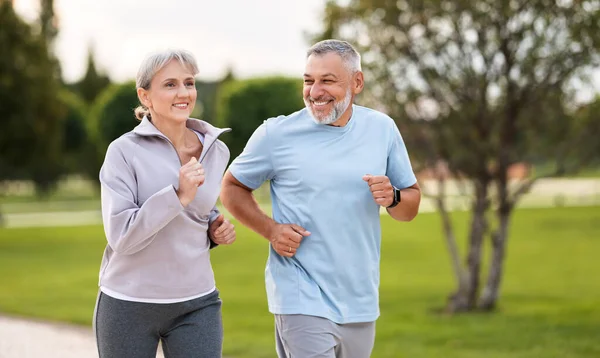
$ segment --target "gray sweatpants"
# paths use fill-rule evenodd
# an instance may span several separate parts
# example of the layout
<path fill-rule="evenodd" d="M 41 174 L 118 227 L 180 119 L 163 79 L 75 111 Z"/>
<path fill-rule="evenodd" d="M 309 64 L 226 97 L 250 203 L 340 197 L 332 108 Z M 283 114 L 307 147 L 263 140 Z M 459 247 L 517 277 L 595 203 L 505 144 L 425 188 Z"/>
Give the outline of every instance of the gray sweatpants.
<path fill-rule="evenodd" d="M 113 298 L 103 293 L 99 293 L 94 318 L 94 325 L 100 358 L 148 358 L 156 356 L 159 340 L 161 341 L 165 358 L 220 358 L 222 354 L 223 328 L 221 314 L 221 302 L 218 291 L 215 291 L 205 296 L 184 302 L 168 304 L 145 303 L 126 301 Z"/>
<path fill-rule="evenodd" d="M 279 358 L 369 358 L 374 345 L 375 335 L 375 322 L 338 324 L 325 318 L 305 315 L 275 315 L 276 350 Z"/>

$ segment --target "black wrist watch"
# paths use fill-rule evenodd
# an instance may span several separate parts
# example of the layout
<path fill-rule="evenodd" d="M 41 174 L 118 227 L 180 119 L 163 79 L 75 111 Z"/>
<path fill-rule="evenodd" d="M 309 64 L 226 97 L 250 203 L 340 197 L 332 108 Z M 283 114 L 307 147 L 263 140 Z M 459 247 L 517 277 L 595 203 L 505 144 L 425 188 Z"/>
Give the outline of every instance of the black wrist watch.
<path fill-rule="evenodd" d="M 401 190 L 393 186 L 393 203 L 389 206 L 386 208 L 392 208 L 398 205 L 401 201 Z"/>

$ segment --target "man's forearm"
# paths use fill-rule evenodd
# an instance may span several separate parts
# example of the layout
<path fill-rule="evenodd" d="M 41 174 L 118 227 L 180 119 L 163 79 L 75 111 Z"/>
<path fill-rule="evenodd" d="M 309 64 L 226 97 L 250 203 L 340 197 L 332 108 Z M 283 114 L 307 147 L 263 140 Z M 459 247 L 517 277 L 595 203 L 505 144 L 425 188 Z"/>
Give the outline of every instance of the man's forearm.
<path fill-rule="evenodd" d="M 231 183 L 223 183 L 223 188 L 221 194 L 221 201 L 225 208 L 240 222 L 265 238 L 269 238 L 272 229 L 276 222 L 264 213 L 255 199 L 251 191 Z"/>
<path fill-rule="evenodd" d="M 421 197 L 421 193 L 420 188 L 413 186 L 401 190 L 401 201 L 395 207 L 387 209 L 388 213 L 396 220 L 401 221 L 410 221 L 415 218 L 418 212 Z"/>

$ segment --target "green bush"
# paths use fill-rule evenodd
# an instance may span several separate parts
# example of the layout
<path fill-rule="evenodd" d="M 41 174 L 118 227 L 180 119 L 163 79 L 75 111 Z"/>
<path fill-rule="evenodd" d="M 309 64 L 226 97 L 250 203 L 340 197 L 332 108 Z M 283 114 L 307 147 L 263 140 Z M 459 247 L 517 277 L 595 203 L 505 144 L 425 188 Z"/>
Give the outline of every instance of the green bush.
<path fill-rule="evenodd" d="M 231 160 L 241 153 L 247 141 L 256 128 L 266 119 L 280 115 L 285 115 L 295 112 L 303 107 L 302 92 L 302 81 L 296 78 L 276 77 L 269 77 L 227 82 L 217 93 L 217 126 L 224 127 L 230 127 L 233 131 L 223 136 L 224 142 L 228 145 L 231 152 Z"/>
<path fill-rule="evenodd" d="M 106 150 L 111 142 L 125 133 L 130 131 L 139 123 L 135 117 L 134 110 L 139 104 L 137 96 L 135 83 L 132 81 L 120 84 L 113 84 L 106 88 L 98 97 L 92 106 L 88 128 L 89 140 L 87 144 L 86 155 L 89 161 L 86 168 L 87 175 L 92 178 L 97 180 L 99 171 L 103 162 Z"/>
<path fill-rule="evenodd" d="M 104 152 L 109 144 L 123 134 L 131 130 L 139 123 L 135 117 L 134 110 L 139 104 L 135 83 L 131 81 L 121 84 L 115 84 L 110 86 L 100 94 L 92 110 L 92 115 L 94 123 L 101 146 L 101 151 Z"/>

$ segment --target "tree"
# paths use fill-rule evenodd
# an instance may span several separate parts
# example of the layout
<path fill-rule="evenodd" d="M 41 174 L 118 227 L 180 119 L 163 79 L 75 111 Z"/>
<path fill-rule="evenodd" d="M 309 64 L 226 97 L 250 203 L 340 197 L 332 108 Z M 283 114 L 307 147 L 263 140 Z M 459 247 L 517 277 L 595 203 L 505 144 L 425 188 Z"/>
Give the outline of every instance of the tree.
<path fill-rule="evenodd" d="M 268 77 L 226 82 L 217 94 L 217 119 L 216 124 L 221 127 L 230 127 L 234 130 L 223 139 L 230 149 L 232 159 L 238 156 L 242 151 L 246 143 L 256 128 L 266 119 L 280 115 L 293 113 L 303 107 L 302 94 L 302 83 L 300 79 L 280 77 Z"/>
<path fill-rule="evenodd" d="M 86 167 L 87 157 L 89 153 L 89 148 L 94 144 L 88 132 L 87 119 L 86 115 L 87 107 L 84 101 L 77 95 L 63 88 L 58 95 L 58 99 L 63 103 L 66 108 L 66 113 L 64 118 L 63 135 L 63 145 L 62 149 L 63 155 L 63 164 L 65 172 L 81 174 L 86 171 L 81 168 Z"/>
<path fill-rule="evenodd" d="M 0 56 L 0 129 L 0 180 L 18 179 L 23 180 L 33 180 L 39 193 L 47 192 L 60 176 L 60 161 L 62 137 L 62 121 L 64 109 L 60 102 L 55 100 L 55 95 L 58 91 L 60 85 L 56 76 L 56 63 L 49 54 L 47 44 L 43 36 L 34 32 L 30 25 L 21 20 L 15 13 L 10 3 L 3 1 L 0 5 L 0 52 L 7 55 Z"/>
<path fill-rule="evenodd" d="M 90 48 L 88 52 L 87 69 L 83 78 L 78 82 L 70 86 L 89 104 L 91 105 L 99 94 L 111 83 L 109 77 L 97 70 L 92 49 Z"/>
<path fill-rule="evenodd" d="M 46 44 L 49 59 L 51 60 L 53 69 L 52 73 L 56 80 L 61 81 L 61 71 L 60 64 L 54 53 L 54 41 L 58 33 L 58 20 L 54 12 L 54 0 L 40 0 L 40 6 L 41 8 L 38 20 L 38 28 L 36 29 Z"/>
<path fill-rule="evenodd" d="M 54 0 L 41 0 L 40 2 L 41 8 L 39 21 L 40 25 L 40 31 L 42 36 L 45 40 L 50 47 L 53 43 L 55 38 L 58 33 L 58 21 L 54 13 Z"/>
<path fill-rule="evenodd" d="M 415 162 L 432 169 L 438 181 L 437 190 L 432 193 L 440 213 L 457 283 L 457 289 L 449 298 L 447 308 L 450 313 L 477 309 L 491 310 L 497 305 L 512 212 L 519 200 L 540 177 L 553 176 L 576 170 L 590 162 L 591 156 L 580 148 L 597 140 L 590 137 L 581 121 L 572 120 L 573 85 L 585 82 L 586 74 L 599 63 L 599 0 L 517 0 L 505 1 L 483 0 L 351 0 L 344 6 L 329 0 L 325 9 L 325 29 L 317 38 L 341 38 L 357 44 L 362 54 L 368 89 L 361 100 L 385 111 L 397 120 Z M 447 206 L 445 191 L 447 177 L 439 167 L 444 162 L 453 178 L 464 178 L 471 200 L 471 215 L 466 262 L 463 266 Z M 521 161 L 530 162 L 542 161 L 554 163 L 551 170 L 514 182 L 508 176 L 508 168 Z M 492 248 L 488 275 L 482 289 L 482 247 L 487 237 Z"/>

